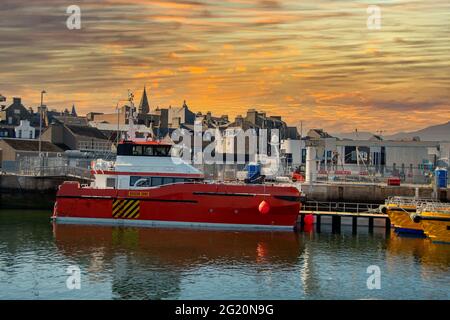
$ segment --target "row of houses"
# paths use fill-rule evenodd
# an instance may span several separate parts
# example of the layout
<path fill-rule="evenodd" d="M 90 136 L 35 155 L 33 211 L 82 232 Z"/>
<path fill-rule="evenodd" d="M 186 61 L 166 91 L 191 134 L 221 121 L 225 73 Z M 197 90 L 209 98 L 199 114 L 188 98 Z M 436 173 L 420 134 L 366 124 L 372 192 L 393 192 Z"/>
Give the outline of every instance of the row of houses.
<path fill-rule="evenodd" d="M 300 135 L 296 127 L 289 126 L 278 116 L 273 116 L 250 108 L 245 115 L 238 115 L 231 121 L 227 115 L 215 116 L 210 112 L 204 114 L 191 111 L 185 100 L 180 107 L 157 108 L 153 110 L 150 106 L 146 88 L 144 88 L 136 113 L 137 124 L 133 127 L 138 137 L 171 141 L 172 133 L 178 129 L 192 133 L 196 125 L 200 127 L 203 133 L 212 129 L 220 132 L 223 139 L 215 148 L 215 152 L 224 155 L 233 154 L 234 158 L 239 154 L 244 154 L 245 160 L 250 161 L 250 145 L 247 143 L 240 147 L 236 142 L 237 131 L 252 129 L 258 137 L 263 130 L 277 130 L 280 149 L 285 166 L 291 170 L 305 165 L 307 148 L 314 146 L 318 172 L 322 174 L 369 174 L 423 175 L 437 166 L 447 166 L 450 155 L 450 142 L 420 141 L 388 141 L 377 135 L 365 141 L 336 138 L 321 129 L 312 129 L 304 136 Z M 3 167 L 25 156 L 38 156 L 39 150 L 49 157 L 66 156 L 68 150 L 75 151 L 95 157 L 108 157 L 115 153 L 115 145 L 129 130 L 128 115 L 132 108 L 128 103 L 110 114 L 90 112 L 85 117 L 77 115 L 74 105 L 70 113 L 67 109 L 61 112 L 51 111 L 46 107 L 38 108 L 43 114 L 43 132 L 39 132 L 39 119 L 31 109 L 22 105 L 20 98 L 15 98 L 9 107 L 5 106 L 5 99 L 0 95 L 1 116 L 0 121 L 0 157 Z M 267 144 L 264 149 L 270 154 L 270 148 Z M 263 147 L 257 143 L 258 153 Z M 204 141 L 202 148 L 210 143 Z"/>

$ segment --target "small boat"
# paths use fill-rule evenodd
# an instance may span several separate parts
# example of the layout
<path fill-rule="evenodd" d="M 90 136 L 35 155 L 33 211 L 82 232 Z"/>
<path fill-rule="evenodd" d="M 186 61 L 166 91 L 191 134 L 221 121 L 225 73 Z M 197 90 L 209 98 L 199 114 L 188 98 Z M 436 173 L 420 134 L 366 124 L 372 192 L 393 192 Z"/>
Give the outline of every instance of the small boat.
<path fill-rule="evenodd" d="M 410 214 L 414 222 L 419 225 L 423 228 L 426 235 L 428 237 L 434 242 L 443 243 L 450 243 L 450 203 L 427 203 L 417 208 L 418 209 L 416 213 Z"/>
<path fill-rule="evenodd" d="M 421 225 L 414 222 L 410 217 L 411 213 L 416 213 L 417 206 L 428 202 L 433 200 L 429 199 L 419 199 L 408 197 L 391 197 L 387 199 L 384 206 L 382 206 L 382 212 L 388 214 L 391 223 L 394 227 L 395 231 L 399 233 L 403 233 L 419 235 L 425 234 Z"/>

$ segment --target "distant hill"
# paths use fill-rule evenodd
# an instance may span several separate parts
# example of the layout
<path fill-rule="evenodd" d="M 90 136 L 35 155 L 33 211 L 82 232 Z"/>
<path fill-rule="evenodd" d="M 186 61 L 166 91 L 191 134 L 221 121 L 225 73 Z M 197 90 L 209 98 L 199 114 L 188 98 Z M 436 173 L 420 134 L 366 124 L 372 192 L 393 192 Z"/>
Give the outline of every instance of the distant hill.
<path fill-rule="evenodd" d="M 423 141 L 450 141 L 450 120 L 447 123 L 439 125 L 431 126 L 417 131 L 409 132 L 402 132 L 392 135 L 384 137 L 386 139 L 398 140 L 401 139 L 410 139 L 417 135 Z"/>
<path fill-rule="evenodd" d="M 450 121 L 443 124 L 431 126 L 417 131 L 407 132 L 401 132 L 391 135 L 383 136 L 383 140 L 400 140 L 405 139 L 409 140 L 415 137 L 419 137 L 423 141 L 450 141 Z M 368 132 L 352 132 L 350 133 L 331 133 L 331 135 L 343 139 L 362 140 L 366 140 L 371 138 L 375 134 Z"/>

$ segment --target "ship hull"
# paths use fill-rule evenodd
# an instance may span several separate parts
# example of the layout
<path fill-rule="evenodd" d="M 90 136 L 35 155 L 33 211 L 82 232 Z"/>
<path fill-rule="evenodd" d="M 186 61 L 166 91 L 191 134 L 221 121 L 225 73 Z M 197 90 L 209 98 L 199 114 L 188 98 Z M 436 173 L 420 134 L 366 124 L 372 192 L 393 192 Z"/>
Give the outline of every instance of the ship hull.
<path fill-rule="evenodd" d="M 423 228 L 425 233 L 433 242 L 438 243 L 443 243 L 450 244 L 450 215 L 436 212 L 422 212 L 416 219 L 418 220 Z"/>
<path fill-rule="evenodd" d="M 415 223 L 410 217 L 410 212 L 414 212 L 416 211 L 415 207 L 391 207 L 387 209 L 387 213 L 390 219 L 391 223 L 394 226 L 396 233 L 407 234 L 422 236 L 425 234 L 421 225 Z"/>
<path fill-rule="evenodd" d="M 236 228 L 293 230 L 296 224 L 300 207 L 300 194 L 296 188 L 264 185 L 230 185 L 224 184 L 186 183 L 166 185 L 154 188 L 134 190 L 101 189 L 82 187 L 77 183 L 64 183 L 58 190 L 53 218 L 56 222 L 67 223 L 78 223 L 124 225 L 186 227 L 232 229 Z M 264 200 L 269 207 L 268 213 L 261 213 L 259 209 L 260 205 Z"/>

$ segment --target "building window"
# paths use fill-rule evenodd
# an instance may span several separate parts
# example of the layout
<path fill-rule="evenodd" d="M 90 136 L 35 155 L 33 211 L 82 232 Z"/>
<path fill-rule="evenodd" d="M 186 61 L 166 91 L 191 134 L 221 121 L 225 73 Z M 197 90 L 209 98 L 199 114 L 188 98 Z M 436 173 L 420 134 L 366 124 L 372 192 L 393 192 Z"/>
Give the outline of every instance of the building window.
<path fill-rule="evenodd" d="M 346 165 L 347 164 L 357 164 L 356 147 L 354 146 L 345 146 L 344 150 L 345 158 L 344 157 Z"/>

